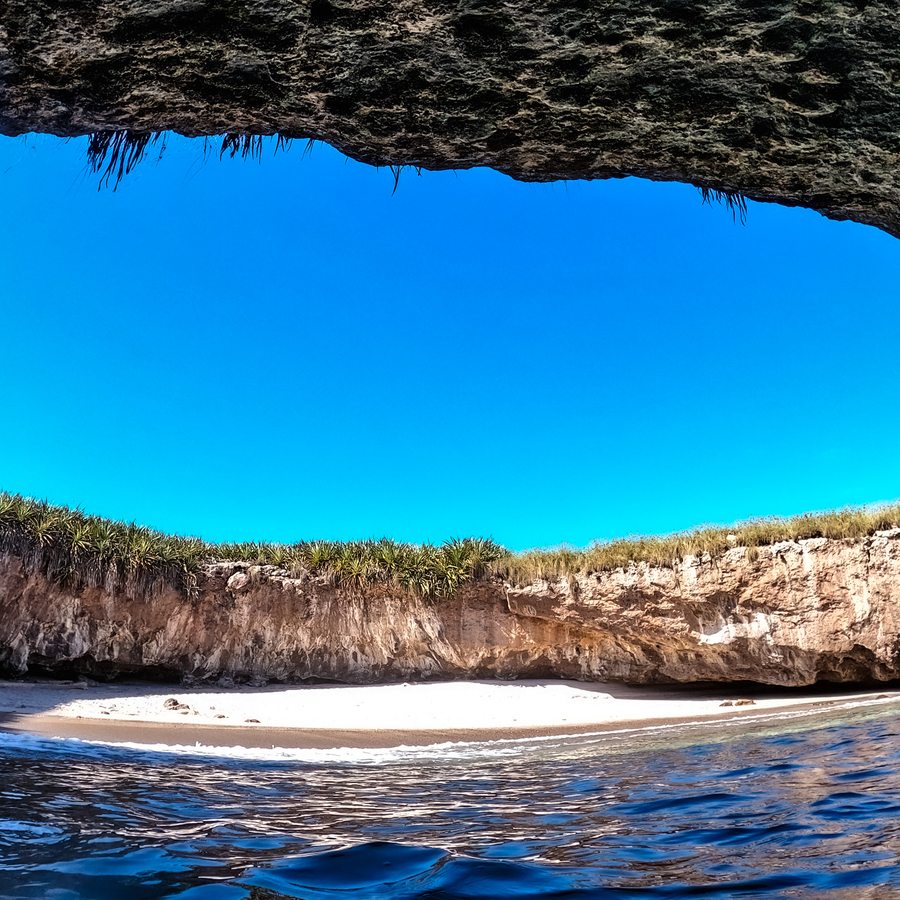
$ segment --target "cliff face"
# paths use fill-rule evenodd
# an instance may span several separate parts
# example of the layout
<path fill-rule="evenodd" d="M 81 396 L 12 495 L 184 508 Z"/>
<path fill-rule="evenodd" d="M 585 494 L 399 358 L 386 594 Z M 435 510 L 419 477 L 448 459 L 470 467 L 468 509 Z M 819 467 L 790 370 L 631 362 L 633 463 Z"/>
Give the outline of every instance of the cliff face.
<path fill-rule="evenodd" d="M 274 568 L 224 562 L 205 567 L 196 600 L 172 591 L 145 599 L 95 588 L 63 589 L 28 571 L 18 556 L 0 556 L 0 666 L 18 674 L 32 667 L 100 673 L 278 680 L 317 678 L 359 683 L 400 679 L 550 676 L 644 683 L 751 680 L 770 684 L 803 685 L 819 680 L 858 681 L 900 679 L 900 533 L 899 529 L 856 541 L 809 540 L 776 544 L 751 553 L 738 547 L 717 558 L 687 558 L 672 569 L 639 565 L 623 570 L 518 588 L 497 580 L 473 583 L 453 597 L 430 602 L 376 585 L 357 591 L 336 588 L 315 577 L 292 578 Z"/>
<path fill-rule="evenodd" d="M 900 21 L 895 0 L 477 0 L 444 3 L 416 0 L 8 0 L 0 5 L 0 133 L 48 132 L 66 136 L 126 129 L 139 135 L 170 128 L 188 135 L 276 133 L 321 139 L 366 162 L 441 169 L 490 166 L 520 179 L 601 178 L 632 174 L 660 180 L 678 180 L 818 210 L 831 217 L 856 219 L 900 235 Z"/>

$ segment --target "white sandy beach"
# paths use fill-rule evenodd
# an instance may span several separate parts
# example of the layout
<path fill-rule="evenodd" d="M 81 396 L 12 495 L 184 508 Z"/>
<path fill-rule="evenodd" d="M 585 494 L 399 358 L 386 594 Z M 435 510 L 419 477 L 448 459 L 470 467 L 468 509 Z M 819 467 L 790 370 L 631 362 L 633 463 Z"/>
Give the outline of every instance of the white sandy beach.
<path fill-rule="evenodd" d="M 728 686 L 698 690 L 630 687 L 616 684 L 526 680 L 511 682 L 492 681 L 353 686 L 336 685 L 251 687 L 187 687 L 121 683 L 105 684 L 40 681 L 0 681 L 0 724 L 28 731 L 30 722 L 36 731 L 78 736 L 80 727 L 94 735 L 98 725 L 115 732 L 114 723 L 152 726 L 157 736 L 164 729 L 175 741 L 193 727 L 214 728 L 218 736 L 231 729 L 293 733 L 292 745 L 306 733 L 318 733 L 320 746 L 329 732 L 380 735 L 383 744 L 387 733 L 417 733 L 428 740 L 474 732 L 493 734 L 564 732 L 638 723 L 684 721 L 829 703 L 899 696 L 896 692 L 882 691 L 817 693 L 760 691 L 752 695 L 753 703 L 735 703 L 740 699 L 751 699 Z"/>

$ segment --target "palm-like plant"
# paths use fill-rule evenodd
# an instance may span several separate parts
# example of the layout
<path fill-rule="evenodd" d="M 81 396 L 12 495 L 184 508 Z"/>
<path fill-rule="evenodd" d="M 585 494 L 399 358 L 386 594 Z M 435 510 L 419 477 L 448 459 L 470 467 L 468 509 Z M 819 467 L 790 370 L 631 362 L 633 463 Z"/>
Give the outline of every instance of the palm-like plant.
<path fill-rule="evenodd" d="M 0 493 L 0 552 L 13 553 L 52 580 L 62 583 L 80 582 L 115 590 L 123 588 L 147 597 L 164 586 L 181 590 L 190 596 L 196 591 L 201 564 L 224 559 L 307 571 L 355 589 L 374 582 L 388 582 L 428 598 L 451 594 L 470 581 L 495 575 L 514 581 L 562 578 L 596 573 L 637 564 L 670 566 L 686 556 L 714 556 L 734 547 L 747 547 L 747 553 L 779 541 L 818 537 L 849 539 L 900 526 L 900 505 L 875 509 L 853 509 L 787 519 L 759 519 L 729 529 L 708 528 L 662 537 L 647 537 L 596 544 L 582 551 L 564 547 L 512 555 L 488 538 L 451 539 L 440 546 L 410 545 L 389 540 L 345 542 L 313 541 L 291 545 L 251 543 L 213 545 L 197 539 L 170 536 L 133 524 L 123 524 L 16 495 Z"/>

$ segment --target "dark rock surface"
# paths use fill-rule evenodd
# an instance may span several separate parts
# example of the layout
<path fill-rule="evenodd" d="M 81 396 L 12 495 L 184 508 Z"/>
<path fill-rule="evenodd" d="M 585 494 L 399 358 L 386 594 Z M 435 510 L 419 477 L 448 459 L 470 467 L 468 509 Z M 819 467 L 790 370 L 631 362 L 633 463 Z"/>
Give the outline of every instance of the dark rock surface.
<path fill-rule="evenodd" d="M 11 135 L 31 131 L 70 135 L 123 129 L 139 134 L 171 129 L 190 135 L 276 133 L 320 139 L 365 162 L 441 169 L 487 165 L 524 180 L 637 176 L 680 181 L 814 209 L 834 218 L 852 218 L 900 235 L 900 11 L 895 0 L 465 0 L 456 2 L 357 0 L 4 0 L 0 5 L 0 132 Z"/>

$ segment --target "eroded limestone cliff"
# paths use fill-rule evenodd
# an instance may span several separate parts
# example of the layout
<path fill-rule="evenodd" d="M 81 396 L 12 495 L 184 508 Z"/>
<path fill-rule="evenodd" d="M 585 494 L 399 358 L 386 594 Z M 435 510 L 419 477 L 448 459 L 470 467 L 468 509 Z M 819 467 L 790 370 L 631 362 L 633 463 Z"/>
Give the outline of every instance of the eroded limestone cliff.
<path fill-rule="evenodd" d="M 359 0 L 8 0 L 0 5 L 0 133 L 48 132 L 66 136 L 127 129 L 139 136 L 170 128 L 188 135 L 276 133 L 324 140 L 365 162 L 441 169 L 490 166 L 527 181 L 633 175 L 692 183 L 788 204 L 809 206 L 835 218 L 852 218 L 900 235 L 900 12 L 894 0 L 456 0 L 452 2 Z"/>
<path fill-rule="evenodd" d="M 359 683 L 400 679 L 550 676 L 643 683 L 747 680 L 780 685 L 807 685 L 819 680 L 860 681 L 900 679 L 900 533 L 899 529 L 856 540 L 811 539 L 748 550 L 737 547 L 718 557 L 687 558 L 671 568 L 640 565 L 594 575 L 516 587 L 498 579 L 475 582 L 447 599 L 425 600 L 382 585 L 353 590 L 335 587 L 319 577 L 291 577 L 276 568 L 224 562 L 204 567 L 194 600 L 172 589 L 147 598 L 95 588 L 65 589 L 28 570 L 19 556 L 0 556 L 0 668 L 19 674 L 31 667 L 98 673 L 278 680 L 317 678 Z"/>

